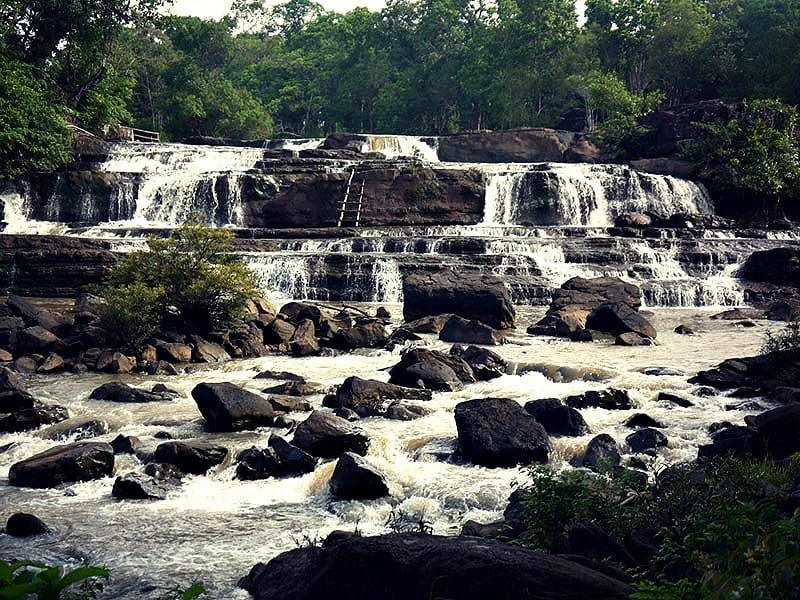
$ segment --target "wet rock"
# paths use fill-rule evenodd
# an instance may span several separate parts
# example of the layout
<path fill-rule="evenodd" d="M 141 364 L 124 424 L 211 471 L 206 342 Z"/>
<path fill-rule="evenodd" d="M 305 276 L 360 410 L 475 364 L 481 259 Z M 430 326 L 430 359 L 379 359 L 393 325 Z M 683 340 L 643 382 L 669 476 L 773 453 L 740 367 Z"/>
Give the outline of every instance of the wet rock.
<path fill-rule="evenodd" d="M 627 419 L 624 424 L 626 427 L 633 428 L 647 428 L 651 427 L 656 428 L 663 428 L 666 426 L 645 413 L 636 413 Z"/>
<path fill-rule="evenodd" d="M 653 345 L 652 339 L 647 337 L 643 337 L 636 333 L 632 332 L 628 332 L 618 335 L 615 339 L 615 345 L 624 346 L 649 346 Z"/>
<path fill-rule="evenodd" d="M 774 389 L 773 396 L 774 400 L 778 402 L 787 404 L 790 403 L 800 402 L 800 388 L 785 386 L 780 386 Z"/>
<path fill-rule="evenodd" d="M 200 363 L 219 363 L 228 361 L 231 358 L 221 345 L 206 340 L 201 337 L 193 334 L 190 339 L 194 347 L 192 350 L 192 361 Z"/>
<path fill-rule="evenodd" d="M 174 464 L 152 462 L 145 465 L 144 472 L 147 475 L 161 481 L 165 481 L 171 483 L 178 483 L 186 474 Z"/>
<path fill-rule="evenodd" d="M 530 414 L 542 425 L 548 434 L 560 436 L 579 436 L 589 432 L 588 426 L 578 411 L 561 403 L 558 399 L 550 398 L 531 401 L 525 404 L 524 408 Z"/>
<path fill-rule="evenodd" d="M 192 348 L 186 344 L 174 342 L 166 342 L 157 340 L 155 344 L 158 359 L 173 364 L 179 364 L 190 363 L 192 359 Z"/>
<path fill-rule="evenodd" d="M 621 336 L 627 333 L 633 333 L 642 338 L 655 338 L 657 334 L 655 328 L 639 313 L 628 305 L 623 303 L 604 303 L 594 309 L 587 318 L 586 328 L 617 336 Z M 628 339 L 633 336 L 626 336 L 625 340 L 627 345 L 642 345 L 628 343 Z"/>
<path fill-rule="evenodd" d="M 334 414 L 339 417 L 349 422 L 352 422 L 360 420 L 359 415 L 352 410 L 347 408 L 338 408 L 334 410 Z"/>
<path fill-rule="evenodd" d="M 735 458 L 763 458 L 767 452 L 763 441 L 755 427 L 731 426 L 720 430 L 713 434 L 711 444 L 701 445 L 698 449 L 698 459 L 731 456 Z"/>
<path fill-rule="evenodd" d="M 294 373 L 283 371 L 278 371 L 266 370 L 258 373 L 254 378 L 257 379 L 272 379 L 287 380 L 291 382 L 304 382 L 305 378 L 302 376 Z"/>
<path fill-rule="evenodd" d="M 576 409 L 595 408 L 602 408 L 608 410 L 628 410 L 635 407 L 634 406 L 626 390 L 622 390 L 614 388 L 609 388 L 606 390 L 596 391 L 592 390 L 580 395 L 566 397 L 565 404 L 568 406 Z"/>
<path fill-rule="evenodd" d="M 275 435 L 271 435 L 268 442 L 268 448 L 277 459 L 278 469 L 275 476 L 282 477 L 288 477 L 299 476 L 308 473 L 313 472 L 318 462 L 317 459 L 298 447 L 287 442 L 283 437 Z"/>
<path fill-rule="evenodd" d="M 165 398 L 176 398 L 181 396 L 181 393 L 176 390 L 169 387 L 162 383 L 157 383 L 151 388 L 151 392 L 159 395 Z"/>
<path fill-rule="evenodd" d="M 502 343 L 503 339 L 501 332 L 479 321 L 465 319 L 457 315 L 452 315 L 445 324 L 439 335 L 439 339 L 446 342 L 487 345 L 496 345 Z"/>
<path fill-rule="evenodd" d="M 22 318 L 28 326 L 38 326 L 59 335 L 67 333 L 69 329 L 69 325 L 67 321 L 63 316 L 43 308 L 39 308 L 27 300 L 14 294 L 10 294 L 6 302 L 12 314 Z"/>
<path fill-rule="evenodd" d="M 424 316 L 403 325 L 403 328 L 413 333 L 420 334 L 430 333 L 433 334 L 439 334 L 446 323 L 453 314 L 439 314 Z"/>
<path fill-rule="evenodd" d="M 674 332 L 681 335 L 694 335 L 698 332 L 694 326 L 686 324 L 681 324 L 675 327 Z"/>
<path fill-rule="evenodd" d="M 582 460 L 582 465 L 593 471 L 600 473 L 605 473 L 619 466 L 621 462 L 621 456 L 618 444 L 609 434 L 601 434 L 594 437 L 589 443 Z"/>
<path fill-rule="evenodd" d="M 41 365 L 37 368 L 37 372 L 46 374 L 61 371 L 66 368 L 66 364 L 63 358 L 59 355 L 55 353 L 49 353 Z"/>
<path fill-rule="evenodd" d="M 432 413 L 430 409 L 420 406 L 399 401 L 395 401 L 390 404 L 386 410 L 384 417 L 391 420 L 408 421 L 424 417 Z"/>
<path fill-rule="evenodd" d="M 471 368 L 476 379 L 480 381 L 488 381 L 505 375 L 508 371 L 508 363 L 497 354 L 487 349 L 474 346 L 470 346 L 465 349 L 461 346 L 455 344 L 450 351 L 450 355 L 460 358 L 466 362 Z"/>
<path fill-rule="evenodd" d="M 264 338 L 267 343 L 274 344 L 288 344 L 294 335 L 296 327 L 284 319 L 276 318 L 267 328 L 264 333 Z"/>
<path fill-rule="evenodd" d="M 26 326 L 25 322 L 21 317 L 3 316 L 0 319 L 0 347 L 10 350 L 15 350 L 17 347 L 17 339 L 19 334 Z"/>
<path fill-rule="evenodd" d="M 194 388 L 191 393 L 209 428 L 216 431 L 237 431 L 272 425 L 274 417 L 274 409 L 268 399 L 231 383 L 201 383 Z"/>
<path fill-rule="evenodd" d="M 745 418 L 746 422 L 757 429 L 758 434 L 764 442 L 769 456 L 774 460 L 780 460 L 800 451 L 800 404 L 789 404 L 765 412 L 759 415 Z"/>
<path fill-rule="evenodd" d="M 8 519 L 6 524 L 5 533 L 10 536 L 19 538 L 28 537 L 50 533 L 50 528 L 40 519 L 33 514 L 25 513 L 14 513 Z"/>
<path fill-rule="evenodd" d="M 130 373 L 136 368 L 136 360 L 127 356 L 120 352 L 113 352 L 109 350 L 102 353 L 98 358 L 95 365 L 95 370 L 119 374 L 125 374 Z"/>
<path fill-rule="evenodd" d="M 669 367 L 647 367 L 642 370 L 643 373 L 648 376 L 679 376 L 681 377 L 685 375 L 683 371 Z"/>
<path fill-rule="evenodd" d="M 178 375 L 178 371 L 170 362 L 159 360 L 154 362 L 147 367 L 147 374 L 152 376 L 163 375 Z"/>
<path fill-rule="evenodd" d="M 142 444 L 137 436 L 129 436 L 120 434 L 110 442 L 115 454 L 135 454 L 136 449 Z"/>
<path fill-rule="evenodd" d="M 544 428 L 514 400 L 489 398 L 475 400 L 459 403 L 455 408 L 455 417 L 460 447 L 464 458 L 475 464 L 490 467 L 507 467 L 534 462 L 547 462 L 551 446 L 549 438 Z"/>
<path fill-rule="evenodd" d="M 750 319 L 759 317 L 755 311 L 746 311 L 738 308 L 734 308 L 717 313 L 709 317 L 714 320 L 739 321 Z"/>
<path fill-rule="evenodd" d="M 739 271 L 738 276 L 743 279 L 750 281 L 764 282 L 776 285 L 786 285 L 794 287 L 800 287 L 800 251 L 793 247 L 783 247 L 762 251 L 753 252 L 746 260 Z"/>
<path fill-rule="evenodd" d="M 626 436 L 626 441 L 633 452 L 640 453 L 653 449 L 667 446 L 668 441 L 665 435 L 656 429 L 652 428 L 645 428 Z"/>
<path fill-rule="evenodd" d="M 366 537 L 347 534 L 329 537 L 321 547 L 299 548 L 279 555 L 268 564 L 258 563 L 238 584 L 253 595 L 256 600 L 344 600 L 350 598 L 380 598 L 384 600 L 407 600 L 433 597 L 463 600 L 535 597 L 540 600 L 595 600 L 627 597 L 631 592 L 629 585 L 562 557 L 542 554 L 517 546 L 494 540 L 461 536 L 444 537 L 429 535 L 400 534 Z"/>
<path fill-rule="evenodd" d="M 660 392 L 657 397 L 658 401 L 665 402 L 684 408 L 688 408 L 694 406 L 694 403 L 687 399 L 679 395 L 668 392 Z"/>
<path fill-rule="evenodd" d="M 50 488 L 61 484 L 109 477 L 113 473 L 114 461 L 113 450 L 109 444 L 97 442 L 80 442 L 72 444 L 55 447 L 12 465 L 9 474 L 9 484 L 16 487 Z"/>
<path fill-rule="evenodd" d="M 416 349 L 405 352 L 402 356 L 400 362 L 390 369 L 390 382 L 401 386 L 427 389 L 435 391 L 453 391 L 461 389 L 464 383 L 474 383 L 476 379 L 470 366 L 462 358 L 446 355 L 440 352 L 422 349 Z"/>
<path fill-rule="evenodd" d="M 476 537 L 492 539 L 498 539 L 507 537 L 508 528 L 504 520 L 485 524 L 470 520 L 463 523 L 460 536 Z"/>
<path fill-rule="evenodd" d="M 800 303 L 796 301 L 780 301 L 771 304 L 766 311 L 764 316 L 767 320 L 789 322 L 800 318 Z"/>
<path fill-rule="evenodd" d="M 37 402 L 22 383 L 14 372 L 4 367 L 0 367 L 0 413 L 8 413 L 20 410 L 32 408 L 37 405 Z"/>
<path fill-rule="evenodd" d="M 58 405 L 39 405 L 32 408 L 20 410 L 3 416 L 0 420 L 0 432 L 12 433 L 25 431 L 38 428 L 43 425 L 47 425 L 63 421 L 69 417 L 68 411 L 65 407 Z"/>
<path fill-rule="evenodd" d="M 391 313 L 385 307 L 381 306 L 376 309 L 376 317 L 380 319 L 387 320 L 391 318 Z"/>
<path fill-rule="evenodd" d="M 358 325 L 349 329 L 340 329 L 334 335 L 330 343 L 331 347 L 343 350 L 351 350 L 359 348 L 381 348 L 385 346 L 389 339 L 389 334 L 382 323 L 375 322 L 362 325 Z"/>
<path fill-rule="evenodd" d="M 330 493 L 336 498 L 342 500 L 363 500 L 374 499 L 387 496 L 389 492 L 385 476 L 376 469 L 360 456 L 346 451 L 338 460 L 329 483 Z"/>
<path fill-rule="evenodd" d="M 19 331 L 17 335 L 17 346 L 20 352 L 31 354 L 36 353 L 46 355 L 51 352 L 62 353 L 66 346 L 62 340 L 53 333 L 40 326 L 33 326 Z"/>
<path fill-rule="evenodd" d="M 320 353 L 320 346 L 315 336 L 315 327 L 313 322 L 309 319 L 303 319 L 298 325 L 289 343 L 291 353 L 296 356 L 307 356 Z"/>
<path fill-rule="evenodd" d="M 37 432 L 37 436 L 47 439 L 56 440 L 63 440 L 70 439 L 76 441 L 93 438 L 108 433 L 109 427 L 106 422 L 97 418 L 83 416 L 66 419 L 39 432 Z"/>
<path fill-rule="evenodd" d="M 136 403 L 157 402 L 164 401 L 165 397 L 162 395 L 135 388 L 127 384 L 119 382 L 108 382 L 94 389 L 90 394 L 89 399 L 96 400 L 101 400 L 126 403 Z"/>
<path fill-rule="evenodd" d="M 405 321 L 412 321 L 421 317 L 451 313 L 467 319 L 480 321 L 496 329 L 507 329 L 513 327 L 515 314 L 509 291 L 502 279 L 492 275 L 482 274 L 457 273 L 447 270 L 436 273 L 415 273 L 406 277 L 403 282 L 404 304 L 403 312 Z"/>
<path fill-rule="evenodd" d="M 150 476 L 133 472 L 116 478 L 112 490 L 112 496 L 119 499 L 164 500 L 167 496 L 168 488 L 163 481 Z"/>
<path fill-rule="evenodd" d="M 321 323 L 322 313 L 318 307 L 310 304 L 299 302 L 291 302 L 282 306 L 277 314 L 292 323 L 297 324 L 304 320 L 311 320 L 316 328 Z"/>
<path fill-rule="evenodd" d="M 733 403 L 725 405 L 725 410 L 730 411 L 763 411 L 767 408 L 762 404 L 757 402 L 751 401 L 744 401 L 746 402 Z"/>
<path fill-rule="evenodd" d="M 355 376 L 348 378 L 337 388 L 333 408 L 347 408 L 352 410 L 362 417 L 381 415 L 385 414 L 388 404 L 392 401 L 401 399 L 424 400 L 431 400 L 431 391 L 404 387 L 390 383 L 386 383 L 375 380 L 365 380 Z"/>
<path fill-rule="evenodd" d="M 308 381 L 303 378 L 295 380 L 291 380 L 262 390 L 263 393 L 287 396 L 306 396 L 324 393 L 325 389 L 321 384 Z"/>
<path fill-rule="evenodd" d="M 275 395 L 271 395 L 267 397 L 274 410 L 280 412 L 291 412 L 295 411 L 302 412 L 307 412 L 312 410 L 311 403 L 295 396 Z"/>
<path fill-rule="evenodd" d="M 200 441 L 169 441 L 158 445 L 153 456 L 156 462 L 174 465 L 183 472 L 188 474 L 203 475 L 211 468 L 222 463 L 227 459 L 229 454 L 228 449 L 222 446 Z"/>
<path fill-rule="evenodd" d="M 0 362 L 9 362 L 13 360 L 13 355 L 9 352 L 0 347 Z"/>
<path fill-rule="evenodd" d="M 368 437 L 358 428 L 353 426 L 347 421 L 330 413 L 319 411 L 313 411 L 307 419 L 298 425 L 293 440 L 295 445 L 312 455 L 325 458 L 335 458 L 348 451 L 362 455 L 366 454 L 370 441 Z"/>

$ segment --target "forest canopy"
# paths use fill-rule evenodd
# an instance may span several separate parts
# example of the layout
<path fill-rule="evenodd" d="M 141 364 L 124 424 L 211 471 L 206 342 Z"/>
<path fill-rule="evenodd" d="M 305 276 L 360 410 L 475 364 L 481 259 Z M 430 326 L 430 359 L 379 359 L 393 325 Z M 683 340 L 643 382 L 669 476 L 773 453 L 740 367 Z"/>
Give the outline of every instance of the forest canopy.
<path fill-rule="evenodd" d="M 577 124 L 591 131 L 606 125 L 605 135 L 613 137 L 646 112 L 662 106 L 713 98 L 732 100 L 775 99 L 793 106 L 800 100 L 800 4 L 794 0 L 586 0 L 585 23 L 579 24 L 574 0 L 392 0 L 378 13 L 360 7 L 345 14 L 328 11 L 312 0 L 289 0 L 276 6 L 264 1 L 236 0 L 229 15 L 218 21 L 170 15 L 163 0 L 14 0 L 0 3 L 0 56 L 3 102 L 17 104 L 26 97 L 23 108 L 6 115 L 0 138 L 0 153 L 12 152 L 22 137 L 36 140 L 32 158 L 14 169 L 44 168 L 63 159 L 65 122 L 89 129 L 120 123 L 161 131 L 163 139 L 176 140 L 195 135 L 252 138 L 280 135 L 317 136 L 336 131 L 429 134 L 526 126 L 576 127 L 576 120 L 562 117 L 579 114 Z"/>

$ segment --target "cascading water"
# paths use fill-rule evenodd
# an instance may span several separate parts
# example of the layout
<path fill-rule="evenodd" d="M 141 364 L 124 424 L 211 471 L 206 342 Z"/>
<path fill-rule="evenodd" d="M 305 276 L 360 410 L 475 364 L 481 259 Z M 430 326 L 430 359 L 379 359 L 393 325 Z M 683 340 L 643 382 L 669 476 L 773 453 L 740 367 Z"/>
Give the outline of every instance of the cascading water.
<path fill-rule="evenodd" d="M 431 138 L 424 139 L 412 136 L 392 135 L 363 135 L 366 140 L 361 147 L 361 152 L 379 152 L 390 160 L 398 158 L 413 158 L 429 162 L 439 162 L 435 140 Z"/>

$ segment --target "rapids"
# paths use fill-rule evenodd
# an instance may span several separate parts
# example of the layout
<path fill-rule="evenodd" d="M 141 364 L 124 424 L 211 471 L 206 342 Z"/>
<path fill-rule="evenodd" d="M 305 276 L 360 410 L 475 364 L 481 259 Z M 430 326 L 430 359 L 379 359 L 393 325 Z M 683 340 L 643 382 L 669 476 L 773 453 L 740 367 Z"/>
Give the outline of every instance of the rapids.
<path fill-rule="evenodd" d="M 111 497 L 112 477 L 55 490 L 16 489 L 6 484 L 10 464 L 55 445 L 38 433 L 0 434 L 0 446 L 14 444 L 0 455 L 0 502 L 5 512 L 32 511 L 56 530 L 54 534 L 25 540 L 0 536 L 0 558 L 19 557 L 74 565 L 81 561 L 110 567 L 113 576 L 101 598 L 157 598 L 174 585 L 202 580 L 214 598 L 247 598 L 234 586 L 256 561 L 266 561 L 281 552 L 323 537 L 335 529 L 358 530 L 366 534 L 384 532 L 392 509 L 427 520 L 438 534 L 457 534 L 466 519 L 488 522 L 500 518 L 514 480 L 525 479 L 523 470 L 491 469 L 434 460 L 435 454 L 453 448 L 456 432 L 452 411 L 459 401 L 480 397 L 510 397 L 522 403 L 535 398 L 558 397 L 611 386 L 626 388 L 639 406 L 635 411 L 582 410 L 593 434 L 575 438 L 554 438 L 553 464 L 560 466 L 582 451 L 592 435 L 607 431 L 621 443 L 629 432 L 621 424 L 631 413 L 642 411 L 665 423 L 670 445 L 648 460 L 654 468 L 694 457 L 699 444 L 708 442 L 707 425 L 718 420 L 741 421 L 745 411 L 725 409 L 742 401 L 731 398 L 695 396 L 687 377 L 728 357 L 757 352 L 768 324 L 761 322 L 749 330 L 709 318 L 711 310 L 657 309 L 652 318 L 659 332 L 658 346 L 629 348 L 599 343 L 584 344 L 524 335 L 524 327 L 540 316 L 543 310 L 521 307 L 513 342 L 495 349 L 514 364 L 517 373 L 466 387 L 463 391 L 434 394 L 432 415 L 408 423 L 371 418 L 359 422 L 373 440 L 367 458 L 388 477 L 392 498 L 365 502 L 331 502 L 326 489 L 334 462 L 322 465 L 313 473 L 297 479 L 250 481 L 233 480 L 233 464 L 204 476 L 192 476 L 165 501 L 117 501 Z M 230 381 L 258 391 L 274 382 L 252 377 L 261 370 L 291 371 L 330 387 L 350 375 L 387 380 L 386 368 L 399 360 L 398 351 L 363 351 L 334 357 L 293 358 L 281 356 L 230 362 L 218 367 L 195 367 L 179 377 L 126 376 L 121 379 L 146 389 L 160 381 L 182 393 L 179 400 L 143 405 L 122 405 L 87 399 L 92 389 L 113 377 L 104 375 L 33 376 L 27 382 L 32 392 L 42 400 L 66 404 L 73 416 L 92 415 L 108 422 L 111 431 L 100 439 L 110 440 L 119 433 L 139 436 L 147 448 L 155 448 L 157 431 L 166 431 L 176 438 L 200 438 L 224 444 L 234 453 L 251 446 L 265 447 L 271 428 L 232 434 L 207 434 L 189 391 L 201 381 Z M 691 398 L 694 408 L 674 408 L 655 400 L 659 391 L 672 391 Z M 136 469 L 138 459 L 118 455 L 114 475 Z M 693 337 L 671 333 L 678 323 L 692 323 L 702 332 Z M 683 374 L 645 375 L 648 367 L 667 367 Z M 442 349 L 449 347 L 429 335 L 423 344 Z M 390 312 L 398 316 L 402 307 L 393 305 Z M 322 396 L 314 396 L 313 405 L 320 406 Z"/>

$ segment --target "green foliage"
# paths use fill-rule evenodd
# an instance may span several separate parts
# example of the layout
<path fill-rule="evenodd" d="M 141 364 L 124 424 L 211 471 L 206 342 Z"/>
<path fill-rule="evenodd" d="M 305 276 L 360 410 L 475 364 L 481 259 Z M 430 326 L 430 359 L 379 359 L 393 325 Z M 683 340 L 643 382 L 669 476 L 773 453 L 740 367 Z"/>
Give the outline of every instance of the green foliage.
<path fill-rule="evenodd" d="M 707 138 L 699 147 L 691 148 L 690 153 L 720 166 L 722 170 L 720 177 L 724 182 L 757 198 L 766 198 L 769 202 L 773 217 L 777 215 L 782 198 L 791 197 L 800 191 L 800 152 L 795 132 L 797 124 L 797 112 L 794 107 L 786 106 L 776 100 L 757 100 L 742 103 L 741 112 L 724 122 L 699 124 L 708 133 Z"/>
<path fill-rule="evenodd" d="M 21 62 L 3 58 L 0 51 L 0 179 L 15 177 L 25 172 L 53 170 L 68 161 L 71 137 L 62 112 L 51 105 L 45 88 L 31 67 Z"/>
<path fill-rule="evenodd" d="M 572 470 L 557 472 L 542 466 L 532 467 L 522 490 L 526 524 L 525 543 L 549 551 L 557 551 L 564 533 L 576 523 L 594 524 L 621 542 L 628 533 L 648 530 L 658 542 L 658 551 L 651 561 L 643 567 L 635 598 L 642 600 L 671 598 L 688 600 L 694 598 L 790 598 L 800 581 L 800 515 L 782 513 L 775 501 L 782 495 L 792 493 L 800 476 L 800 460 L 776 464 L 766 461 L 725 459 L 699 464 L 692 463 L 670 467 L 645 486 L 637 485 L 636 480 L 623 474 L 600 475 Z"/>
<path fill-rule="evenodd" d="M 233 234 L 227 230 L 215 229 L 199 223 L 189 223 L 182 226 L 166 239 L 148 238 L 148 249 L 129 253 L 109 272 L 103 292 L 109 302 L 106 317 L 116 319 L 107 321 L 109 328 L 114 322 L 121 331 L 129 332 L 133 337 L 124 341 L 133 344 L 142 340 L 156 323 L 158 327 L 175 326 L 207 332 L 215 328 L 231 326 L 241 317 L 246 300 L 256 294 L 256 281 L 254 275 L 242 261 L 232 253 Z"/>
<path fill-rule="evenodd" d="M 780 330 L 776 332 L 771 330 L 767 330 L 764 342 L 761 348 L 761 354 L 780 353 L 786 353 L 795 358 L 800 352 L 800 321 L 795 320 L 790 322 Z"/>
<path fill-rule="evenodd" d="M 168 594 L 160 597 L 158 600 L 194 600 L 207 595 L 208 591 L 202 583 L 198 582 L 195 582 L 185 589 L 177 586 Z"/>
<path fill-rule="evenodd" d="M 105 568 L 86 566 L 67 571 L 60 567 L 25 561 L 11 562 L 0 561 L 0 600 L 27 600 L 32 597 L 41 600 L 57 600 L 65 598 L 64 593 L 79 584 L 78 596 L 69 596 L 73 598 L 94 598 L 96 591 L 102 590 L 100 579 L 108 579 L 109 571 Z"/>

